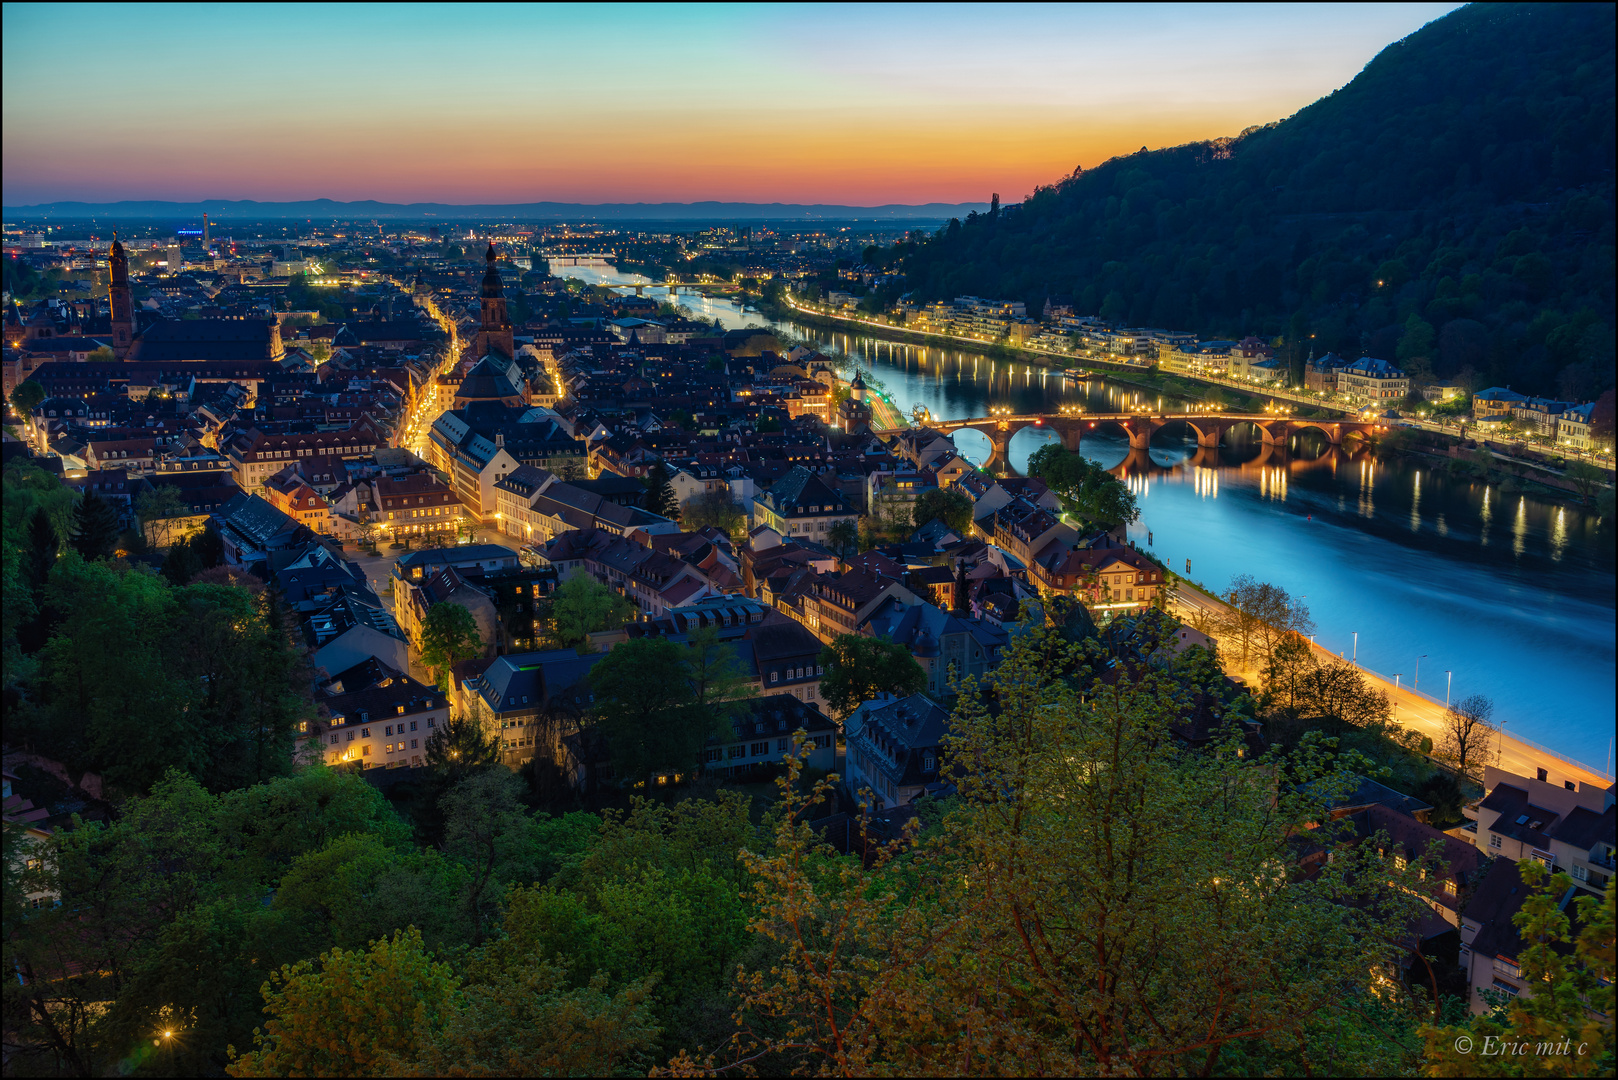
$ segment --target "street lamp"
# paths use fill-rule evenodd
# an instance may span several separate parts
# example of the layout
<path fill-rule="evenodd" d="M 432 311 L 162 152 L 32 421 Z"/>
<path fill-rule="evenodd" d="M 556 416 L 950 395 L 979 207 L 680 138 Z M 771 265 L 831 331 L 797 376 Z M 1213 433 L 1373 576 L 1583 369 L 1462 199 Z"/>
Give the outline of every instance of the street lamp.
<path fill-rule="evenodd" d="M 1450 701 L 1450 692 L 1452 681 L 1452 671 L 1446 669 L 1446 708 L 1448 708 Z"/>
<path fill-rule="evenodd" d="M 1395 673 L 1396 685 L 1396 692 L 1400 687 L 1399 681 L 1403 673 Z"/>
<path fill-rule="evenodd" d="M 1351 663 L 1357 662 L 1357 643 L 1358 633 L 1353 631 L 1353 652 L 1351 660 Z"/>
<path fill-rule="evenodd" d="M 1420 659 L 1425 658 L 1427 654 L 1422 654 L 1417 657 L 1415 668 L 1415 676 L 1413 686 L 1419 688 L 1419 665 Z"/>

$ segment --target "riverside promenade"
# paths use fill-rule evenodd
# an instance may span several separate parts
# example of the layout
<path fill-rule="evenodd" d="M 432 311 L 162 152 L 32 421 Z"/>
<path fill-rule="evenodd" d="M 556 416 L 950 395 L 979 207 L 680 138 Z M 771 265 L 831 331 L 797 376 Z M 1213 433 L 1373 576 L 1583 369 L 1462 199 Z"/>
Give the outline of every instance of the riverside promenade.
<path fill-rule="evenodd" d="M 1613 783 L 1613 777 L 1603 773 L 1602 769 L 1510 734 L 1508 722 L 1495 738 L 1489 763 L 1522 776 L 1535 777 L 1538 769 L 1546 769 L 1548 781 L 1554 784 L 1572 781 L 1576 784 L 1587 783 L 1603 788 Z M 1443 717 L 1447 709 L 1446 702 L 1411 687 L 1402 679 L 1392 679 L 1356 664 L 1369 684 L 1387 694 L 1397 722 L 1432 739 L 1436 748 L 1443 742 Z M 1180 578 L 1172 605 L 1181 614 L 1223 611 L 1228 605 Z M 1310 643 L 1317 660 L 1346 659 L 1339 654 Z M 1258 672 L 1240 672 L 1256 690 Z"/>

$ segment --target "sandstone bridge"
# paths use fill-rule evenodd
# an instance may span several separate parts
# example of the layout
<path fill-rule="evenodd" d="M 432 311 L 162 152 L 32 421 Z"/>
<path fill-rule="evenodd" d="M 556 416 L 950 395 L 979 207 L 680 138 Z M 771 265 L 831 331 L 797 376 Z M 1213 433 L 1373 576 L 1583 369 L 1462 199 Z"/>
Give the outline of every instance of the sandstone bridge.
<path fill-rule="evenodd" d="M 947 434 L 964 429 L 978 431 L 988 439 L 993 449 L 984 466 L 1008 466 L 1009 443 L 1014 435 L 1025 428 L 1041 428 L 1057 433 L 1066 449 L 1078 453 L 1084 433 L 1113 428 L 1122 429 L 1132 450 L 1148 450 L 1153 435 L 1168 425 L 1184 423 L 1194 431 L 1199 448 L 1218 448 L 1229 431 L 1241 427 L 1255 427 L 1263 446 L 1282 452 L 1290 434 L 1310 429 L 1319 430 L 1331 445 L 1340 445 L 1348 439 L 1363 440 L 1388 429 L 1377 421 L 1301 419 L 1265 413 L 1254 414 L 1223 412 L 1213 413 L 1154 414 L 1142 412 L 1114 413 L 1077 413 L 1053 414 L 1008 414 L 952 420 L 932 420 L 923 426 Z M 875 432 L 883 436 L 895 435 L 907 429 L 882 429 Z"/>

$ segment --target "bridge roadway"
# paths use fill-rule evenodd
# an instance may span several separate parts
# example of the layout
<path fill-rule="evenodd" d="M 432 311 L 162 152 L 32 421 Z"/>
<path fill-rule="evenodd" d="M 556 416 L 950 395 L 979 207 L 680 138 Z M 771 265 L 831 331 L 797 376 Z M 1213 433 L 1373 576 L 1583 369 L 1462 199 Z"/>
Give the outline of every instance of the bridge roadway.
<path fill-rule="evenodd" d="M 1127 435 L 1132 452 L 1148 450 L 1153 435 L 1166 425 L 1183 422 L 1194 430 L 1199 448 L 1217 448 L 1231 429 L 1248 424 L 1257 429 L 1264 447 L 1284 449 L 1290 433 L 1310 429 L 1320 430 L 1332 445 L 1341 445 L 1345 439 L 1366 439 L 1389 428 L 1378 421 L 1300 419 L 1271 413 L 1206 412 L 1157 414 L 1142 412 L 1095 413 L 1076 412 L 1055 414 L 1001 414 L 963 419 L 931 421 L 920 426 L 946 434 L 963 429 L 977 430 L 991 442 L 992 452 L 984 466 L 1007 466 L 1010 438 L 1027 427 L 1041 427 L 1057 433 L 1066 449 L 1078 453 L 1084 433 L 1100 427 L 1117 427 Z M 889 436 L 914 428 L 875 429 L 876 434 Z"/>

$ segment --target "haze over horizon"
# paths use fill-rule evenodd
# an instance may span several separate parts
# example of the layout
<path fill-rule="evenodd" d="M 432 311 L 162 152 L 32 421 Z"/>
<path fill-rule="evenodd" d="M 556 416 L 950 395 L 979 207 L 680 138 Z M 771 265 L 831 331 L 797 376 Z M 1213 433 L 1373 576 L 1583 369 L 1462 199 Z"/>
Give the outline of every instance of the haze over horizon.
<path fill-rule="evenodd" d="M 343 8 L 241 8 L 6 5 L 4 12 L 3 184 L 7 206 L 76 201 L 243 199 L 469 203 L 774 202 L 861 206 L 1020 199 L 1035 186 L 1122 153 L 1223 136 L 1282 118 L 1348 82 L 1378 51 L 1459 5 L 1429 4 L 948 9 L 694 6 L 571 10 L 469 6 L 376 13 Z M 54 66 L 63 47 L 100 59 L 62 82 Z M 141 61 L 189 38 L 197 49 L 183 61 Z"/>

